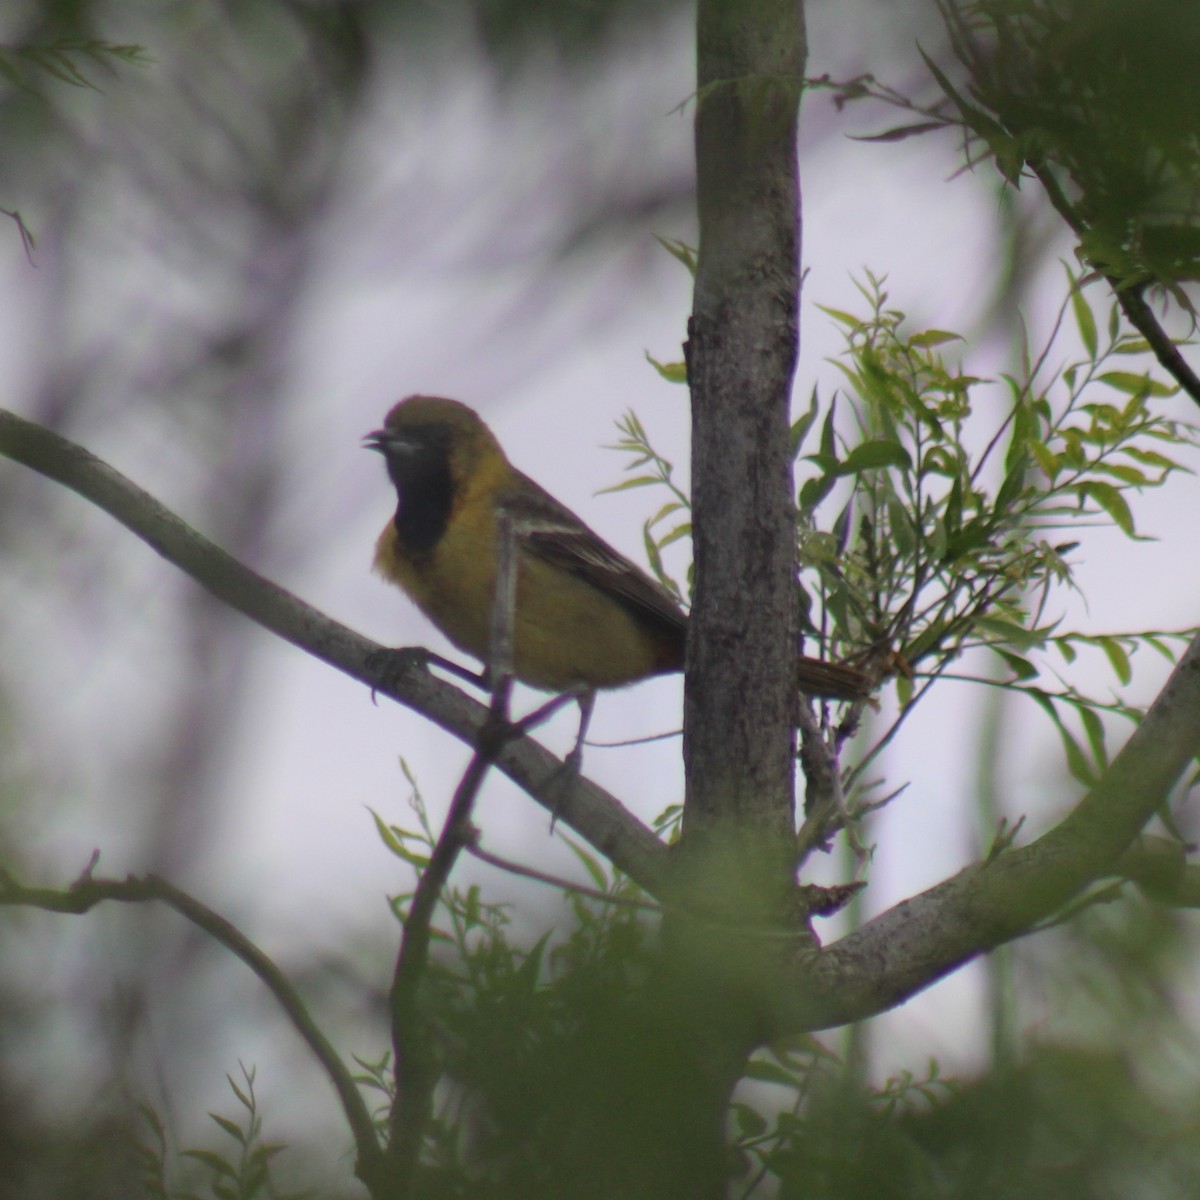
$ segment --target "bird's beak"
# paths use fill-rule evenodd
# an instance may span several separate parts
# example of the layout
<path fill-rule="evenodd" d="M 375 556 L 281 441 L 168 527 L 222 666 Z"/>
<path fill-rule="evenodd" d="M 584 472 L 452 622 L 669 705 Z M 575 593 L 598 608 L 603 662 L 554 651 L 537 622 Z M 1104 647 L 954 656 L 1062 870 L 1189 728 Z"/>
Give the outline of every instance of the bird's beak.
<path fill-rule="evenodd" d="M 369 433 L 363 438 L 363 447 L 385 454 L 392 436 L 385 429 L 379 429 Z"/>

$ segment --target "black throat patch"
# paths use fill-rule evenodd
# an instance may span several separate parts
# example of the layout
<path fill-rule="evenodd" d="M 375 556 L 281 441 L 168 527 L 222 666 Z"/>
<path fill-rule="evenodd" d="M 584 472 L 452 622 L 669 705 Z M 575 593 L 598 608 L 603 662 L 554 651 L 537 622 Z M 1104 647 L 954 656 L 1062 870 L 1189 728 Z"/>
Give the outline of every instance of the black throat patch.
<path fill-rule="evenodd" d="M 448 448 L 440 439 L 433 438 L 419 448 L 393 449 L 385 453 L 389 474 L 398 492 L 398 503 L 394 519 L 400 549 L 411 555 L 423 555 L 431 553 L 444 533 L 449 519 L 454 497 L 454 484 L 450 468 Z"/>

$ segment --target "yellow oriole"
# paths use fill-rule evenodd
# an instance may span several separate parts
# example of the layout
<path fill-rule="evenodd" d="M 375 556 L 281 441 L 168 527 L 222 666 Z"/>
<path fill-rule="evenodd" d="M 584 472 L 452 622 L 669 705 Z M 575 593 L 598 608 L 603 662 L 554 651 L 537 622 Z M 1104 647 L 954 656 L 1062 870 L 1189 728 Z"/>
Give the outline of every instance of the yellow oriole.
<path fill-rule="evenodd" d="M 489 666 L 499 547 L 498 514 L 505 512 L 518 532 L 516 597 L 512 620 L 514 674 L 520 681 L 542 690 L 586 692 L 625 685 L 655 675 L 683 670 L 688 619 L 668 590 L 609 545 L 541 487 L 511 465 L 494 435 L 476 412 L 456 400 L 412 395 L 390 409 L 382 428 L 367 435 L 366 446 L 382 453 L 398 496 L 398 507 L 377 541 L 374 563 L 379 575 L 402 589 L 453 644 Z M 869 677 L 855 668 L 801 655 L 797 660 L 797 687 L 806 694 L 848 700 L 863 699 L 872 688 Z"/>

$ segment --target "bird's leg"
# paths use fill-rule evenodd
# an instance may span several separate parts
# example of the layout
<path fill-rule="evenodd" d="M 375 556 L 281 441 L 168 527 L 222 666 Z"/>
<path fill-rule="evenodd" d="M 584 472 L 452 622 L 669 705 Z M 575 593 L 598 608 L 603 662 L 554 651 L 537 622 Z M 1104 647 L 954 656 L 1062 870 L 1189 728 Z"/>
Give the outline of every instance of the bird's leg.
<path fill-rule="evenodd" d="M 497 570 L 493 603 L 488 671 L 494 688 L 503 679 L 512 680 L 514 668 L 515 615 L 520 541 L 539 531 L 536 523 L 519 523 L 503 506 L 496 514 L 498 543 Z M 580 772 L 583 747 L 594 706 L 595 694 L 593 689 L 580 685 L 560 693 L 516 723 L 515 728 L 524 733 L 540 724 L 572 700 L 578 701 L 580 711 L 580 721 L 575 743 L 559 771 L 559 785 L 564 789 Z M 558 816 L 557 807 L 551 822 Z"/>
<path fill-rule="evenodd" d="M 580 720 L 574 746 L 556 771 L 550 785 L 557 794 L 552 812 L 551 831 L 560 814 L 563 801 L 571 784 L 580 774 L 583 749 L 595 702 L 595 691 L 580 684 L 555 696 L 516 723 L 515 727 L 524 733 L 546 720 L 565 705 L 573 701 L 579 704 Z"/>
<path fill-rule="evenodd" d="M 497 688 L 501 680 L 512 677 L 514 668 L 514 637 L 518 560 L 518 539 L 521 533 L 509 511 L 501 505 L 496 512 L 498 549 L 497 566 L 491 621 L 487 669 L 492 687 Z"/>
<path fill-rule="evenodd" d="M 594 708 L 596 692 L 592 689 L 582 689 L 576 696 L 580 712 L 580 721 L 574 746 L 564 761 L 564 769 L 573 777 L 580 773 L 584 743 Z"/>
<path fill-rule="evenodd" d="M 580 684 L 556 695 L 516 723 L 516 728 L 525 733 L 545 721 L 567 704 L 573 701 L 578 703 L 580 711 L 580 721 L 575 743 L 563 763 L 563 769 L 573 775 L 578 775 L 582 757 L 582 751 L 595 702 L 595 691 Z"/>

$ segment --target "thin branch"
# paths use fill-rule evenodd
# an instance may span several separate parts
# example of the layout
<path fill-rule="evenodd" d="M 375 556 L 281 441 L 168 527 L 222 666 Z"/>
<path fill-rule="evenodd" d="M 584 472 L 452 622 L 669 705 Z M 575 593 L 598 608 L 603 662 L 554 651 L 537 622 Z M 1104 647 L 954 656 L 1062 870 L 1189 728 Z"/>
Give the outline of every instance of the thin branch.
<path fill-rule="evenodd" d="M 66 890 L 23 886 L 5 871 L 0 870 L 0 906 L 25 907 L 60 913 L 84 914 L 103 901 L 127 903 L 160 902 L 170 907 L 243 961 L 268 989 L 329 1077 L 338 1094 L 353 1136 L 357 1155 L 356 1172 L 375 1196 L 381 1179 L 384 1160 L 371 1115 L 346 1065 L 312 1018 L 291 981 L 271 959 L 231 923 L 198 900 L 155 875 L 118 880 L 92 877 L 96 855 L 82 875 Z"/>
<path fill-rule="evenodd" d="M 802 742 L 802 756 L 807 784 L 806 818 L 797 836 L 796 869 L 800 868 L 813 849 L 824 844 L 840 829 L 844 829 L 858 868 L 862 868 L 869 856 L 848 813 L 837 754 L 829 743 L 808 701 L 802 701 L 797 706 Z"/>
<path fill-rule="evenodd" d="M 617 894 L 574 882 L 565 878 L 541 871 L 502 857 L 484 849 L 475 837 L 464 845 L 465 851 L 477 859 L 509 874 L 546 884 L 560 890 L 593 899 L 599 902 L 621 907 L 631 908 L 651 913 L 662 913 L 662 907 L 654 902 Z"/>
<path fill-rule="evenodd" d="M 20 236 L 27 261 L 30 266 L 36 267 L 34 252 L 36 243 L 34 236 L 26 224 L 19 211 L 0 208 L 0 215 L 6 216 L 13 220 L 17 227 Z"/>
<path fill-rule="evenodd" d="M 416 711 L 473 747 L 487 718 L 487 708 L 428 671 L 423 649 L 400 654 L 362 637 L 260 576 L 191 528 L 153 497 L 80 446 L 43 427 L 0 408 L 0 453 L 70 488 L 104 510 L 209 591 L 268 630 L 378 692 Z M 495 764 L 537 802 L 567 824 L 649 893 L 661 895 L 670 869 L 668 848 L 613 796 L 585 778 L 564 776 L 562 762 L 529 737 L 509 741 Z"/>
<path fill-rule="evenodd" d="M 394 971 L 390 1000 L 392 1042 L 395 1066 L 395 1095 L 390 1116 L 390 1139 L 387 1155 L 394 1196 L 406 1196 L 420 1156 L 422 1141 L 439 1073 L 430 1031 L 421 1014 L 417 996 L 426 973 L 434 912 L 458 857 L 474 836 L 470 817 L 483 780 L 499 754 L 511 728 L 506 715 L 511 678 L 502 676 L 494 692 L 489 721 L 481 731 L 476 749 L 457 788 L 430 860 L 420 877 L 404 925 L 404 932 Z"/>
<path fill-rule="evenodd" d="M 1146 302 L 1141 285 L 1126 285 L 1100 268 L 1125 316 L 1146 341 L 1161 366 L 1172 376 L 1187 395 L 1200 405 L 1200 378 L 1187 362 L 1176 345 L 1162 327 Z M 1051 171 L 1043 164 L 1028 163 L 1044 189 L 1054 208 L 1077 236 L 1082 237 L 1088 229 Z"/>

